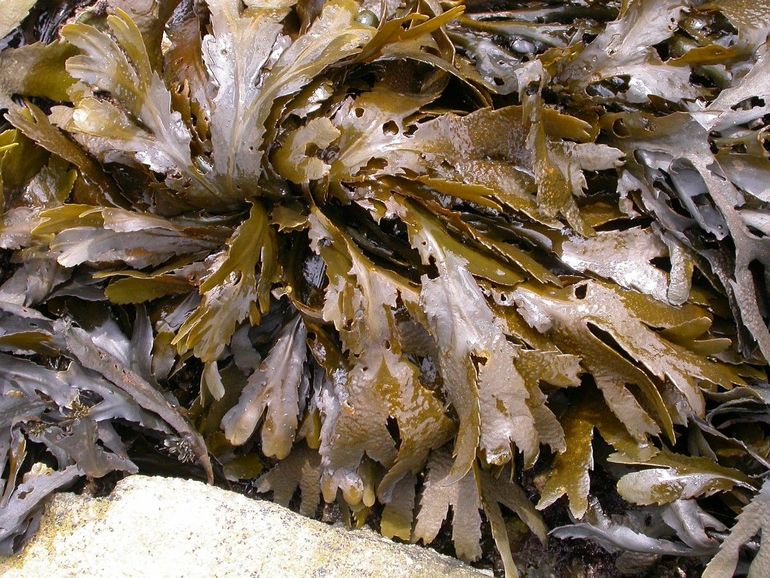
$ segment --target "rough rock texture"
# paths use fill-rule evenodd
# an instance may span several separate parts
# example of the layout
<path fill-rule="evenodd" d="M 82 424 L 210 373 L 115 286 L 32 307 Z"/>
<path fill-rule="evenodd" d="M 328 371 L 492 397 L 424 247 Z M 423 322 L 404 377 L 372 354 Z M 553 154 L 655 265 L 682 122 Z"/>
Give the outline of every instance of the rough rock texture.
<path fill-rule="evenodd" d="M 19 556 L 0 560 L 0 575 L 7 578 L 107 576 L 198 577 L 368 577 L 473 578 L 487 575 L 422 547 L 395 544 L 368 531 L 349 531 L 308 519 L 272 503 L 252 500 L 241 495 L 187 480 L 167 478 L 133 476 L 121 481 L 109 498 L 91 498 L 69 494 L 57 494 L 48 505 L 39 531 Z"/>

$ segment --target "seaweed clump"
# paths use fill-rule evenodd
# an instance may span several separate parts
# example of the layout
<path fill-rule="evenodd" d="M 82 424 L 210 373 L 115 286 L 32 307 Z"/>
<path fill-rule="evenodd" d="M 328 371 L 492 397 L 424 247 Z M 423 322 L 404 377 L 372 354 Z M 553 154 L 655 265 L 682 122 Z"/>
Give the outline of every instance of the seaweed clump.
<path fill-rule="evenodd" d="M 768 574 L 767 534 L 770 443 L 766 363 L 770 356 L 767 297 L 770 221 L 768 9 L 762 3 L 665 0 L 614 2 L 513 2 L 502 11 L 453 1 L 123 0 L 36 7 L 33 0 L 12 0 L 0 20 L 0 106 L 7 111 L 0 139 L 0 246 L 13 265 L 0 286 L 0 453 L 3 475 L 0 546 L 7 554 L 33 526 L 39 500 L 77 480 L 169 467 L 183 476 L 196 461 L 208 479 L 241 483 L 314 516 L 322 500 L 340 505 L 351 526 L 376 518 L 384 536 L 430 544 L 450 522 L 454 553 L 467 561 L 482 557 L 483 528 L 488 526 L 508 577 L 518 573 L 511 547 L 516 527 L 548 540 L 542 512 L 565 504 L 572 522 L 551 529 L 551 537 L 592 539 L 627 565 L 669 554 L 707 560 L 706 576 L 730 576 L 741 561 L 757 576 Z M 592 473 L 611 482 L 607 494 L 591 492 Z"/>

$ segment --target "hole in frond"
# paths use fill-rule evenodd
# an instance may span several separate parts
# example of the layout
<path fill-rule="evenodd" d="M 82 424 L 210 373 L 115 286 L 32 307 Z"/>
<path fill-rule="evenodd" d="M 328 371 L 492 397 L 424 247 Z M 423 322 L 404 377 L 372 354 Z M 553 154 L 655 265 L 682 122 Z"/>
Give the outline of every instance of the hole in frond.
<path fill-rule="evenodd" d="M 397 421 L 393 416 L 388 416 L 386 423 L 386 427 L 388 432 L 393 439 L 395 443 L 397 449 L 399 449 L 402 442 L 400 434 L 400 429 Z"/>
<path fill-rule="evenodd" d="M 481 367 L 485 366 L 488 360 L 486 357 L 474 354 L 471 354 L 471 359 L 477 371 L 479 371 Z"/>
<path fill-rule="evenodd" d="M 612 126 L 612 130 L 615 135 L 621 137 L 629 137 L 630 133 L 626 126 L 622 118 L 618 118 L 613 122 Z"/>
<path fill-rule="evenodd" d="M 671 262 L 669 256 L 662 256 L 660 257 L 656 257 L 651 259 L 650 263 L 657 268 L 666 272 L 671 273 Z"/>
<path fill-rule="evenodd" d="M 382 130 L 383 134 L 390 135 L 396 135 L 399 133 L 399 129 L 398 124 L 392 120 L 387 122 L 382 126 Z"/>

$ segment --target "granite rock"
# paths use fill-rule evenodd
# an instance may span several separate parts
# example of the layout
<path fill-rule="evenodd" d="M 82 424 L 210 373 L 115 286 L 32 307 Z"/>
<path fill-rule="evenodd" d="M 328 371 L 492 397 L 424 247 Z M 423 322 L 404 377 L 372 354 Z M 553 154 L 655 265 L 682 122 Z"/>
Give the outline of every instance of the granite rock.
<path fill-rule="evenodd" d="M 488 575 L 420 546 L 397 544 L 366 530 L 350 531 L 306 518 L 273 503 L 250 499 L 242 495 L 193 481 L 171 478 L 132 476 L 120 482 L 108 498 L 94 498 L 64 493 L 54 496 L 46 507 L 39 531 L 19 555 L 0 560 L 0 574 L 6 578 L 73 577 L 91 576 L 212 578 L 217 577 L 307 577 L 324 578 L 407 577 L 476 578 Z"/>

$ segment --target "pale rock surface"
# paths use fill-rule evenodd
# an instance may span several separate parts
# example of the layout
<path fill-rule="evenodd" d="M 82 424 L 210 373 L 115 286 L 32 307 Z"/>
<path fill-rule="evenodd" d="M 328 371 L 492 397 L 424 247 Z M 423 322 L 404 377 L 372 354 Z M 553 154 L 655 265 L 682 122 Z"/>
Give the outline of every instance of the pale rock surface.
<path fill-rule="evenodd" d="M 0 575 L 5 578 L 112 577 L 182 577 L 186 578 L 243 577 L 361 578 L 372 577 L 403 578 L 478 578 L 488 575 L 425 548 L 393 543 L 369 531 L 350 531 L 311 520 L 270 502 L 253 500 L 241 495 L 193 481 L 169 478 L 133 476 L 122 480 L 108 498 L 92 498 L 70 494 L 57 494 L 47 505 L 40 529 L 20 555 L 0 560 Z"/>

